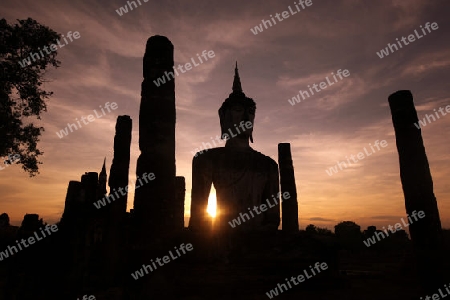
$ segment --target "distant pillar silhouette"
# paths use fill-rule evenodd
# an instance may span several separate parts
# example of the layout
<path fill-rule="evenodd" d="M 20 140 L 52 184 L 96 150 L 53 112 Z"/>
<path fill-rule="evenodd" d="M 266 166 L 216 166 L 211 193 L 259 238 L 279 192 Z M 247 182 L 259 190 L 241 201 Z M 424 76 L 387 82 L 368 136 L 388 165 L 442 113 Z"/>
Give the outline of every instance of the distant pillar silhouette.
<path fill-rule="evenodd" d="M 93 203 L 98 200 L 98 182 L 99 177 L 97 172 L 85 172 L 85 174 L 81 176 L 82 192 L 83 190 L 84 196 L 83 213 L 86 217 L 84 221 L 85 223 L 90 218 L 94 216 L 99 215 L 99 211 L 94 207 Z"/>
<path fill-rule="evenodd" d="M 414 124 L 418 122 L 417 113 L 414 106 L 413 97 L 409 90 L 400 90 L 389 96 L 388 101 L 390 106 L 395 133 L 400 165 L 400 174 L 405 200 L 406 212 L 410 217 L 414 212 L 424 211 L 426 217 L 416 220 L 411 217 L 413 221 L 409 227 L 410 232 L 417 256 L 419 275 L 426 291 L 430 293 L 434 293 L 443 286 L 442 272 L 441 268 L 442 260 L 442 229 L 436 199 L 433 190 L 433 184 L 428 162 L 426 155 L 421 132 Z"/>
<path fill-rule="evenodd" d="M 81 182 L 77 181 L 70 181 L 69 183 L 65 201 L 65 205 L 62 221 L 63 219 L 65 224 L 66 222 L 73 223 L 78 215 L 81 211 L 81 207 L 83 202 L 82 191 L 82 186 Z"/>
<path fill-rule="evenodd" d="M 82 183 L 78 181 L 70 181 L 68 187 L 65 203 L 64 211 L 61 220 L 60 225 L 66 233 L 64 237 L 69 246 L 68 248 L 75 253 L 78 246 L 84 241 L 85 237 L 85 226 L 86 226 L 84 218 L 79 217 L 86 214 L 86 209 L 85 200 L 84 196 Z M 75 255 L 70 258 L 74 259 Z"/>
<path fill-rule="evenodd" d="M 155 179 L 139 187 L 135 193 L 134 210 L 140 238 L 149 243 L 154 237 L 171 231 L 176 227 L 174 219 L 176 214 L 174 210 L 175 190 L 175 123 L 176 119 L 175 102 L 175 79 L 173 54 L 174 48 L 169 39 L 163 36 L 152 36 L 147 41 L 143 64 L 143 73 L 144 79 L 142 83 L 141 100 L 139 118 L 139 146 L 141 153 L 138 159 L 136 174 L 140 179 L 144 173 L 154 173 Z M 165 83 L 158 81 L 162 78 Z M 137 181 L 136 186 L 140 185 Z"/>
<path fill-rule="evenodd" d="M 124 241 L 125 219 L 126 213 L 128 192 L 126 188 L 129 184 L 130 149 L 132 134 L 132 121 L 130 116 L 125 115 L 118 116 L 115 129 L 116 131 L 114 139 L 114 156 L 110 171 L 108 184 L 110 188 L 110 195 L 112 194 L 115 200 L 101 209 L 108 212 L 107 220 L 107 227 L 105 235 L 105 246 L 104 250 L 105 264 L 104 269 L 105 271 L 103 276 L 106 282 L 112 283 L 119 278 L 119 274 L 124 271 L 121 267 L 121 263 L 125 254 L 124 247 Z"/>
<path fill-rule="evenodd" d="M 177 229 L 182 230 L 184 227 L 184 213 L 185 205 L 184 207 L 185 199 L 185 193 L 186 189 L 185 178 L 181 176 L 177 176 L 176 179 L 176 193 L 175 212 L 174 221 L 175 221 Z"/>
<path fill-rule="evenodd" d="M 290 146 L 290 143 L 278 143 L 278 160 L 279 164 L 280 176 L 281 193 L 289 192 L 290 198 L 285 200 L 281 203 L 282 209 L 282 230 L 285 232 L 298 232 L 299 228 L 298 215 L 298 208 L 297 195 L 294 171 L 292 158 Z"/>
<path fill-rule="evenodd" d="M 115 190 L 120 197 L 110 204 L 111 206 L 111 216 L 116 224 L 121 222 L 126 214 L 128 192 L 124 189 L 129 185 L 129 174 L 130 154 L 130 150 L 132 134 L 132 121 L 130 116 L 125 115 L 121 116 L 118 116 L 115 129 L 116 131 L 114 139 L 114 156 L 110 171 L 110 174 L 108 184 L 110 188 L 110 195 Z M 123 191 L 124 196 L 119 191 L 120 187 Z"/>

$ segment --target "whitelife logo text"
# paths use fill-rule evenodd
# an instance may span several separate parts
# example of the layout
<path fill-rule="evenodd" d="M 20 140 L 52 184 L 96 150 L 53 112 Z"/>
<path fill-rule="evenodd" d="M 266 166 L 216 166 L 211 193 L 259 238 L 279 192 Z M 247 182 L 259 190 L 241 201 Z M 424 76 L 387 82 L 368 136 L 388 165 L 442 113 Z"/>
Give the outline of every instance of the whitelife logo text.
<path fill-rule="evenodd" d="M 45 54 L 50 54 L 55 51 L 59 49 L 58 48 L 55 44 L 51 44 L 50 46 L 44 46 L 42 50 L 38 47 L 39 53 L 32 53 L 26 58 L 21 61 L 18 62 L 21 67 L 23 68 L 32 64 L 31 60 L 32 58 L 34 63 L 35 62 L 40 59 L 41 59 L 46 55 L 41 51 L 43 50 L 47 53 Z M 78 39 L 81 37 L 79 32 L 77 31 L 76 30 L 73 34 L 71 30 L 67 33 L 67 37 L 72 43 L 73 41 L 72 36 L 74 39 Z M 65 44 L 62 45 L 58 39 L 57 43 L 60 49 L 61 48 L 65 46 L 69 43 L 66 38 L 62 35 L 63 40 L 64 38 Z M 49 48 L 50 50 L 52 52 L 49 52 Z"/>
<path fill-rule="evenodd" d="M 414 30 L 415 36 L 414 34 L 410 34 L 406 39 L 406 37 L 402 36 L 401 40 L 405 46 L 408 45 L 416 40 L 416 38 L 419 39 L 427 35 L 427 34 L 424 28 L 420 25 L 421 30 L 424 35 L 420 35 L 417 31 L 418 30 Z M 389 43 L 388 42 L 387 47 L 376 53 L 380 58 L 381 59 L 390 54 L 389 49 L 391 53 L 400 49 L 397 46 L 394 41 L 393 45 Z M 428 22 L 425 25 L 426 30 L 427 28 L 428 33 L 432 33 L 431 32 L 430 28 L 434 30 L 436 30 L 439 28 L 437 23 L 435 22 L 432 23 Z M 397 43 L 400 48 L 402 48 L 402 43 L 398 40 L 400 39 L 396 38 Z M 406 41 L 407 38 L 409 42 Z"/>

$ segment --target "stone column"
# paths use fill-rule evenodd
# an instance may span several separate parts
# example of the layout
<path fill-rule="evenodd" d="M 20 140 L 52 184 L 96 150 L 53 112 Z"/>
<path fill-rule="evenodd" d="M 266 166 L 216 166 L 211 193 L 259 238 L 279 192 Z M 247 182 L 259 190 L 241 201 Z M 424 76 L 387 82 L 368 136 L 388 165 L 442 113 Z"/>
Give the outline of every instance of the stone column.
<path fill-rule="evenodd" d="M 174 207 L 175 218 L 176 226 L 177 230 L 181 230 L 184 228 L 184 224 L 185 194 L 186 189 L 185 178 L 181 176 L 177 176 L 176 179 L 176 201 Z"/>
<path fill-rule="evenodd" d="M 417 257 L 419 275 L 426 291 L 431 294 L 436 293 L 438 288 L 443 286 L 442 272 L 441 268 L 442 262 L 442 229 L 436 199 L 433 190 L 433 183 L 420 129 L 416 127 L 418 119 L 411 92 L 407 90 L 400 90 L 389 96 L 388 101 L 390 106 L 395 133 L 400 165 L 400 174 L 405 200 L 406 211 L 411 219 L 409 229 Z M 412 215 L 424 211 L 425 216 L 416 220 Z"/>
<path fill-rule="evenodd" d="M 69 225 L 69 224 L 73 225 L 73 223 L 78 215 L 82 210 L 82 205 L 84 199 L 82 195 L 82 186 L 81 182 L 77 181 L 70 181 L 69 183 L 65 201 L 64 211 L 61 222 L 65 225 Z"/>
<path fill-rule="evenodd" d="M 130 154 L 130 150 L 132 134 L 132 121 L 130 116 L 125 115 L 121 116 L 118 116 L 116 126 L 115 128 L 116 132 L 114 139 L 114 156 L 110 171 L 110 174 L 108 184 L 110 188 L 110 194 L 115 190 L 120 197 L 111 203 L 111 215 L 110 215 L 116 224 L 121 223 L 126 213 L 128 192 L 124 189 L 129 185 L 129 174 Z M 124 196 L 119 192 L 120 187 L 123 190 Z"/>
<path fill-rule="evenodd" d="M 292 158 L 290 146 L 290 143 L 279 143 L 278 146 L 278 159 L 280 175 L 281 194 L 287 192 L 290 194 L 290 198 L 285 200 L 281 203 L 282 209 L 282 230 L 285 232 L 298 232 L 299 228 L 298 215 L 298 208 L 297 195 L 294 171 Z"/>
<path fill-rule="evenodd" d="M 60 224 L 60 227 L 64 233 L 62 239 L 66 250 L 65 254 L 69 261 L 70 269 L 77 265 L 77 259 L 80 255 L 81 249 L 84 245 L 86 233 L 86 226 L 85 222 L 86 208 L 82 183 L 78 181 L 70 181 L 67 192 L 64 211 Z"/>
<path fill-rule="evenodd" d="M 173 206 L 175 199 L 175 118 L 175 80 L 173 54 L 174 49 L 170 40 L 163 36 L 151 36 L 147 42 L 143 65 L 143 72 L 144 80 L 142 84 L 141 99 L 139 118 L 139 145 L 141 153 L 138 159 L 136 174 L 140 179 L 144 173 L 154 173 L 155 179 L 146 183 L 137 189 L 135 193 L 134 210 L 140 238 L 150 243 L 156 235 L 160 235 L 172 230 L 175 226 L 173 210 Z"/>
<path fill-rule="evenodd" d="M 100 208 L 108 211 L 107 220 L 107 226 L 105 235 L 104 252 L 105 253 L 104 278 L 105 282 L 113 284 L 120 278 L 120 274 L 124 271 L 124 264 L 126 255 L 124 245 L 125 227 L 125 219 L 126 213 L 128 192 L 125 188 L 129 185 L 129 176 L 130 150 L 132 135 L 132 119 L 126 115 L 118 116 L 115 129 L 116 131 L 114 139 L 114 156 L 110 171 L 108 184 L 110 188 L 110 194 L 119 195 L 119 197 L 105 207 Z"/>
<path fill-rule="evenodd" d="M 98 173 L 94 172 L 86 172 L 85 174 L 81 176 L 81 180 L 82 188 L 84 191 L 85 205 L 90 215 L 91 215 L 95 212 L 94 209 L 93 203 L 98 200 L 97 197 L 98 177 Z"/>

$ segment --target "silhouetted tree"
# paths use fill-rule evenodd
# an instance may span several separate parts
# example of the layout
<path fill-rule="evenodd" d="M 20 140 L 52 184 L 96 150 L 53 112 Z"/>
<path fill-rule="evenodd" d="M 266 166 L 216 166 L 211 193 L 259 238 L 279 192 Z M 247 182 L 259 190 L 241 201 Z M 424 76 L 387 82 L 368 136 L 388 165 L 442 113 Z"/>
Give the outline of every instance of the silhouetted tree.
<path fill-rule="evenodd" d="M 37 147 L 37 143 L 44 128 L 35 126 L 28 120 L 24 122 L 26 118 L 34 116 L 40 119 L 41 112 L 46 111 L 46 104 L 44 100 L 53 94 L 40 88 L 44 81 L 43 76 L 48 66 L 58 67 L 61 63 L 56 59 L 57 51 L 48 51 L 49 46 L 58 42 L 59 34 L 49 28 L 38 23 L 34 19 L 29 18 L 25 20 L 18 20 L 19 24 L 9 25 L 5 19 L 0 19 L 0 125 L 0 157 L 18 155 L 20 159 L 15 159 L 16 163 L 22 164 L 22 168 L 32 176 L 37 175 L 40 162 L 36 158 L 43 153 Z M 30 54 L 34 54 L 32 61 Z"/>
<path fill-rule="evenodd" d="M 326 228 L 317 227 L 316 230 L 317 234 L 324 235 L 333 235 L 332 231 Z"/>
<path fill-rule="evenodd" d="M 349 234 L 349 233 L 352 234 L 356 233 L 360 234 L 361 233 L 360 228 L 361 227 L 354 222 L 352 221 L 344 221 L 335 225 L 335 231 L 336 235 Z"/>
<path fill-rule="evenodd" d="M 2 249 L 15 240 L 17 235 L 18 227 L 16 226 L 11 226 L 10 221 L 10 219 L 7 213 L 2 213 L 0 216 L 0 249 Z"/>
<path fill-rule="evenodd" d="M 40 220 L 38 214 L 26 214 L 22 222 L 18 233 L 19 237 L 22 237 L 31 235 L 35 232 L 40 228 L 45 226 L 45 222 L 44 224 L 42 217 Z"/>
<path fill-rule="evenodd" d="M 363 244 L 362 239 L 362 234 L 360 230 L 360 226 L 355 223 L 356 222 L 350 221 L 343 221 L 335 226 L 335 233 L 342 247 L 348 250 L 356 250 L 361 249 Z"/>
<path fill-rule="evenodd" d="M 318 232 L 316 230 L 316 226 L 312 224 L 308 224 L 310 225 L 306 226 L 305 231 L 308 233 L 314 233 Z"/>
<path fill-rule="evenodd" d="M 10 221 L 9 217 L 7 213 L 2 213 L 0 216 L 0 228 L 5 228 L 10 226 Z"/>
<path fill-rule="evenodd" d="M 325 235 L 332 236 L 333 234 L 334 233 L 330 230 L 326 228 L 316 227 L 315 225 L 311 224 L 309 224 L 305 229 L 306 233 L 310 234 L 321 235 Z"/>
<path fill-rule="evenodd" d="M 377 231 L 377 230 L 376 226 L 368 226 L 366 230 L 363 231 L 363 233 L 364 239 L 371 238 Z"/>
<path fill-rule="evenodd" d="M 407 232 L 404 230 L 398 230 L 392 234 L 392 238 L 393 237 L 399 240 L 403 240 L 408 241 L 409 239 Z"/>

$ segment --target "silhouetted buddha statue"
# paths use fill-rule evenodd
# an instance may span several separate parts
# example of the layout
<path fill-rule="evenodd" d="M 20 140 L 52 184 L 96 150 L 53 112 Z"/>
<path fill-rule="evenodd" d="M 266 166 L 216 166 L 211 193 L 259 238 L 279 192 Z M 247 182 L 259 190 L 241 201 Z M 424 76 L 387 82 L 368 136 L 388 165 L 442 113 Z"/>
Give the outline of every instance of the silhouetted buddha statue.
<path fill-rule="evenodd" d="M 232 92 L 222 105 L 219 111 L 221 130 L 221 138 L 226 140 L 225 147 L 215 148 L 197 153 L 193 159 L 191 205 L 191 215 L 189 229 L 203 231 L 210 226 L 211 222 L 206 210 L 211 187 L 213 183 L 216 190 L 217 204 L 217 212 L 214 224 L 216 229 L 236 231 L 276 231 L 280 222 L 278 165 L 274 160 L 252 149 L 249 144 L 249 140 L 253 142 L 252 134 L 256 107 L 255 102 L 243 93 L 236 63 L 235 75 Z M 265 204 L 265 212 L 261 211 L 260 204 Z M 240 225 L 232 220 L 240 220 Z"/>

